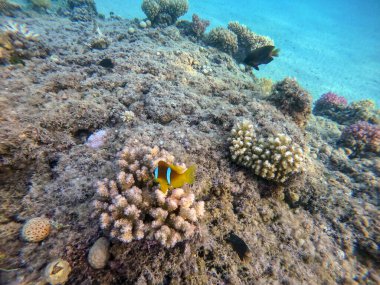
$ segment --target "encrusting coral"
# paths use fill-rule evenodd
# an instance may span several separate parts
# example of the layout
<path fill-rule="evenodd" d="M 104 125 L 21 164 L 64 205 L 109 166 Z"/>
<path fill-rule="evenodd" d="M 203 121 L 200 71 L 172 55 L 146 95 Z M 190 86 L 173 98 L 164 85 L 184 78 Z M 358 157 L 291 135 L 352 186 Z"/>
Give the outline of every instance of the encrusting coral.
<path fill-rule="evenodd" d="M 229 54 L 233 54 L 237 51 L 238 47 L 238 43 L 237 36 L 232 32 L 227 29 L 220 27 L 218 27 L 213 29 L 208 33 L 207 38 L 207 42 L 211 45 Z"/>
<path fill-rule="evenodd" d="M 290 78 L 286 78 L 279 82 L 274 85 L 272 93 L 268 99 L 270 101 L 283 113 L 290 116 L 295 122 L 299 127 L 305 127 L 310 116 L 311 115 L 312 97 L 306 90 L 301 87 L 295 79 Z"/>
<path fill-rule="evenodd" d="M 158 24 L 171 25 L 175 23 L 179 17 L 183 15 L 188 11 L 189 5 L 187 0 L 144 0 L 141 7 L 143 11 L 148 18 L 154 24 Z"/>
<path fill-rule="evenodd" d="M 152 148 L 144 147 L 125 147 L 119 155 L 118 163 L 121 170 L 118 175 L 116 181 L 105 179 L 98 183 L 97 193 L 98 197 L 93 204 L 100 215 L 101 228 L 110 231 L 110 236 L 126 243 L 136 240 L 146 239 L 159 241 L 164 246 L 169 248 L 174 246 L 179 242 L 192 238 L 196 232 L 199 219 L 204 215 L 204 201 L 196 202 L 194 193 L 188 187 L 174 189 L 166 194 L 153 185 L 153 171 L 159 161 L 164 160 L 172 164 L 175 158 L 165 151 L 161 150 L 157 147 Z"/>
<path fill-rule="evenodd" d="M 232 160 L 238 164 L 252 169 L 255 174 L 265 179 L 283 183 L 292 175 L 301 171 L 302 163 L 304 159 L 304 152 L 296 143 L 292 142 L 291 138 L 284 134 L 278 134 L 275 136 L 269 136 L 265 138 L 263 136 L 257 137 L 253 124 L 249 121 L 245 120 L 235 125 L 231 132 L 231 136 L 229 140 L 231 144 L 230 149 Z"/>

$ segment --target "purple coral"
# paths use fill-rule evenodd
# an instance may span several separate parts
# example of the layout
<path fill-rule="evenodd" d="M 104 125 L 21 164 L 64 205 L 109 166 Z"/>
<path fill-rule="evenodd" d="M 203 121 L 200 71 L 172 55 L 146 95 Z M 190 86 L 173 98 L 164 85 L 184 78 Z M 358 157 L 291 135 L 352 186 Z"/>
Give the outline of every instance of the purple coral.
<path fill-rule="evenodd" d="M 197 14 L 193 14 L 192 16 L 192 20 L 191 27 L 192 30 L 199 39 L 204 33 L 206 29 L 210 24 L 210 21 L 206 20 L 202 20 Z"/>
<path fill-rule="evenodd" d="M 346 107 L 347 105 L 347 100 L 343 96 L 339 96 L 336 94 L 332 92 L 328 92 L 328 93 L 323 94 L 320 99 L 317 100 L 315 104 L 315 108 L 336 107 Z"/>
<path fill-rule="evenodd" d="M 363 121 L 359 122 L 351 125 L 345 128 L 341 135 L 340 140 L 341 144 L 350 148 L 354 150 L 358 154 L 363 151 L 376 153 L 380 153 L 380 126 Z"/>

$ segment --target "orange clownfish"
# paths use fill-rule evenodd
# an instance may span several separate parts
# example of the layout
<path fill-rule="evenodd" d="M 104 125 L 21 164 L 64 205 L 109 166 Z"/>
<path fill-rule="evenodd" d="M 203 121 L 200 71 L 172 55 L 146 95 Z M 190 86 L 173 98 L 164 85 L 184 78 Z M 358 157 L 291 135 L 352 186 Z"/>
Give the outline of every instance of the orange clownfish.
<path fill-rule="evenodd" d="M 154 170 L 154 176 L 155 180 L 160 184 L 160 188 L 162 192 L 166 194 L 168 189 L 181 188 L 185 183 L 192 184 L 195 179 L 195 175 L 196 165 L 193 165 L 187 169 L 182 168 L 182 167 L 169 164 L 164 161 L 159 161 L 157 166 Z"/>

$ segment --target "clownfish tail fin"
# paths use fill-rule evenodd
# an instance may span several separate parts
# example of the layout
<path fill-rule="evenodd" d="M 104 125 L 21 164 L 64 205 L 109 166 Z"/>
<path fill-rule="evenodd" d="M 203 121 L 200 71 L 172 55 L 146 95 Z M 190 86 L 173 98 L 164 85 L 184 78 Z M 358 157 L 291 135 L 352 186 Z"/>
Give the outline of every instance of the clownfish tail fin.
<path fill-rule="evenodd" d="M 193 184 L 195 180 L 196 169 L 196 165 L 193 165 L 191 166 L 185 171 L 184 176 L 185 174 L 185 179 L 186 183 L 191 184 Z"/>

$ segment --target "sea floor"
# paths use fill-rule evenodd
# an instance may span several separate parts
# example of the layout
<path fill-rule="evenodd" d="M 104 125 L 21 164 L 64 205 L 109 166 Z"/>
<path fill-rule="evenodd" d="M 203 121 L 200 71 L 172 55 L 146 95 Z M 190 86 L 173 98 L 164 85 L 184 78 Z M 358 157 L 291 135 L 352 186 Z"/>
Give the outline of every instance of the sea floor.
<path fill-rule="evenodd" d="M 57 257 L 66 260 L 72 268 L 67 284 L 379 284 L 380 211 L 378 201 L 379 189 L 380 159 L 377 155 L 349 159 L 344 149 L 336 147 L 336 143 L 344 127 L 325 118 L 312 116 L 305 130 L 300 129 L 293 121 L 268 102 L 261 86 L 251 72 L 243 72 L 230 56 L 213 48 L 191 41 L 175 27 L 140 29 L 134 20 L 98 21 L 98 27 L 111 43 L 104 49 L 95 49 L 93 44 L 98 36 L 92 25 L 46 15 L 11 19 L 28 26 L 30 30 L 40 34 L 40 40 L 50 52 L 43 58 L 33 57 L 22 64 L 1 66 L 0 81 L 0 139 L 1 160 L 0 165 L 1 194 L 0 237 L 0 284 L 46 284 L 45 266 Z M 125 243 L 110 238 L 110 259 L 103 269 L 92 269 L 87 260 L 90 247 L 101 236 L 109 238 L 108 234 L 100 229 L 98 218 L 94 216 L 93 202 L 98 181 L 104 178 L 114 179 L 118 172 L 118 153 L 123 146 L 161 147 L 173 154 L 178 162 L 198 165 L 196 180 L 191 188 L 197 199 L 205 201 L 205 214 L 196 236 L 169 249 L 142 240 Z M 306 162 L 302 172 L 282 186 L 259 178 L 250 171 L 235 165 L 230 159 L 228 138 L 233 125 L 242 118 L 253 121 L 259 133 L 284 132 L 308 150 Z M 40 216 L 50 219 L 53 227 L 49 236 L 42 242 L 30 243 L 23 240 L 19 232 L 26 220 Z M 250 258 L 242 260 L 225 237 L 232 231 L 244 241 L 250 250 Z M 87 138 L 99 130 L 104 130 L 107 134 L 98 146 L 91 146 Z M 113 68 L 102 67 L 99 63 L 106 58 L 115 63 Z M 135 27 L 135 33 L 127 33 L 129 27 Z"/>

